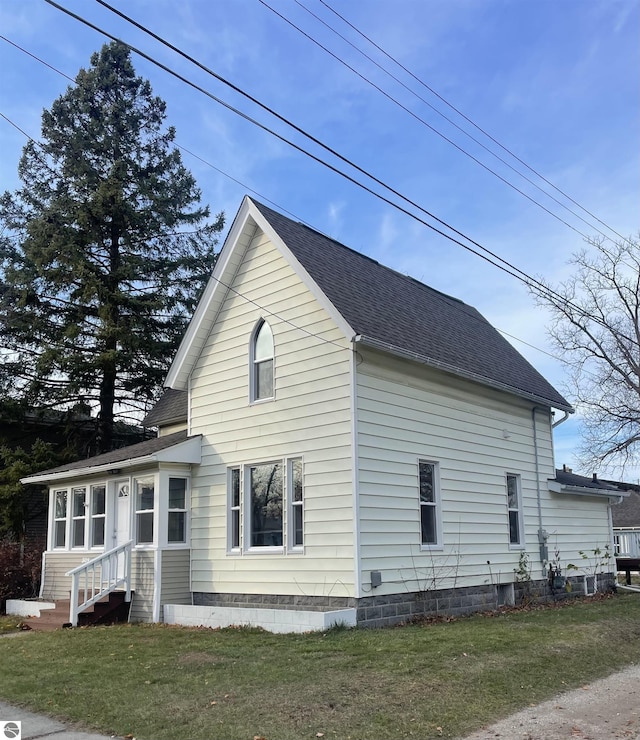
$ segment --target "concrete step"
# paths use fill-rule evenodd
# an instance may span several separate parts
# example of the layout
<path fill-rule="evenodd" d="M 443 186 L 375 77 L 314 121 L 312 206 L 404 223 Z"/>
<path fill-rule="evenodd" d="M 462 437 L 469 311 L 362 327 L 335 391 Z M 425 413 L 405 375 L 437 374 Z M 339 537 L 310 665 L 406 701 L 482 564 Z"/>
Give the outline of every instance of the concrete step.
<path fill-rule="evenodd" d="M 80 627 L 95 624 L 110 624 L 128 621 L 130 603 L 125 601 L 125 592 L 117 591 L 110 594 L 85 611 L 80 613 L 78 621 Z M 42 609 L 39 617 L 28 617 L 21 623 L 28 629 L 36 631 L 51 631 L 71 626 L 69 619 L 70 609 L 70 600 L 60 600 L 55 602 L 55 609 Z"/>

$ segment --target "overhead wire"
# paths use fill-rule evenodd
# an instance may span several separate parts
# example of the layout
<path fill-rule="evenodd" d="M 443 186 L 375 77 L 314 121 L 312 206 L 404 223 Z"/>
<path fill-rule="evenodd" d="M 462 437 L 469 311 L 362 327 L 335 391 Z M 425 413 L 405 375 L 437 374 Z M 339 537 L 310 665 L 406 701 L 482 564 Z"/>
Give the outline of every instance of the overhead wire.
<path fill-rule="evenodd" d="M 443 133 L 348 63 L 298 26 L 283 14 L 275 9 L 265 0 L 257 1 L 317 46 L 413 118 L 499 180 L 551 216 L 585 239 L 587 235 L 552 211 L 544 205 L 501 175 Z M 495 156 L 507 166 L 548 197 L 553 200 L 591 228 L 597 231 L 606 238 L 611 238 L 595 227 L 556 198 L 548 193 L 530 179 L 521 173 L 472 136 L 471 138 L 482 147 Z M 312 15 L 316 16 L 297 0 L 294 0 Z M 450 121 L 455 126 L 465 133 L 463 129 Z M 435 110 L 427 101 L 423 101 Z M 325 22 L 318 18 L 323 23 Z"/>
<path fill-rule="evenodd" d="M 235 85 L 211 70 L 179 49 L 128 17 L 102 0 L 96 1 L 181 55 L 244 96 L 332 154 L 386 189 L 487 253 L 489 257 L 434 226 L 404 207 L 366 185 L 340 169 L 231 105 L 141 50 L 129 44 L 124 44 L 140 56 L 223 106 L 249 122 L 334 172 L 348 181 L 461 247 L 522 282 L 530 288 L 572 307 L 584 316 L 589 316 L 586 312 L 555 291 L 510 263 L 431 213 L 331 148 Z M 109 32 L 51 0 L 44 0 L 49 4 L 85 25 L 115 41 L 125 43 Z M 590 319 L 606 326 L 605 322 L 589 315 Z M 503 263 L 498 265 L 491 257 Z M 637 344 L 632 338 L 627 338 L 632 343 Z"/>
<path fill-rule="evenodd" d="M 337 11 L 325 0 L 319 0 L 319 2 L 392 62 L 472 126 L 514 159 L 556 191 L 599 223 L 625 242 L 630 240 L 598 217 L 591 211 L 577 201 L 534 168 L 498 140 L 425 82 L 372 39 L 364 33 L 351 22 Z"/>

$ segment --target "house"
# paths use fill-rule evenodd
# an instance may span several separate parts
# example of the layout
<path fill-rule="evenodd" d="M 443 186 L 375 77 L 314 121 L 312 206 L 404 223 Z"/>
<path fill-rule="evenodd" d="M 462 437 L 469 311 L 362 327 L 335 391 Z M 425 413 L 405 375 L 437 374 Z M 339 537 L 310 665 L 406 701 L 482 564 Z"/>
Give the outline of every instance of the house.
<path fill-rule="evenodd" d="M 240 207 L 211 278 L 166 378 L 167 391 L 144 422 L 159 429 L 159 438 L 29 477 L 25 482 L 47 484 L 50 497 L 50 517 L 42 596 L 51 599 L 68 597 L 71 576 L 89 583 L 107 550 L 129 560 L 110 569 L 131 568 L 132 619 L 215 625 L 247 622 L 275 629 L 303 630 L 340 621 L 378 626 L 434 611 L 462 613 L 512 602 L 525 579 L 545 592 L 550 561 L 576 562 L 579 552 L 610 544 L 610 491 L 572 486 L 555 476 L 552 434 L 555 412 L 571 413 L 571 405 L 472 307 L 393 270 L 247 197 Z"/>

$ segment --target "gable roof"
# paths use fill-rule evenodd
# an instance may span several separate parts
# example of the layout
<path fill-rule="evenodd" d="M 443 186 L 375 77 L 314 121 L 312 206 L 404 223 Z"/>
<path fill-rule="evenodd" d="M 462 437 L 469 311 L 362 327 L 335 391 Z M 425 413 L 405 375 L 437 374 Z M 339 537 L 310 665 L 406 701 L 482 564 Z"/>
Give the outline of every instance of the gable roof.
<path fill-rule="evenodd" d="M 155 427 L 173 423 L 186 422 L 188 417 L 188 395 L 186 391 L 168 388 L 159 399 L 142 421 L 143 427 Z"/>
<path fill-rule="evenodd" d="M 565 468 L 563 469 L 556 469 L 556 478 L 548 480 L 548 484 L 549 490 L 558 493 L 574 495 L 604 496 L 621 501 L 628 496 L 628 492 L 622 490 L 609 481 L 600 480 L 595 474 L 591 477 L 584 476 L 576 474 Z"/>
<path fill-rule="evenodd" d="M 228 237 L 215 270 L 167 378 L 167 386 L 183 387 L 214 319 L 215 305 L 219 306 L 232 275 L 233 253 L 236 243 L 245 246 L 257 228 L 262 229 L 290 260 L 312 291 L 339 321 L 347 339 L 384 350 L 516 395 L 544 405 L 572 412 L 573 408 L 478 311 L 457 299 L 439 292 L 416 280 L 391 269 L 298 222 L 292 220 L 264 205 L 245 197 Z"/>
<path fill-rule="evenodd" d="M 139 443 L 47 470 L 21 479 L 21 483 L 28 484 L 75 478 L 107 471 L 111 468 L 121 469 L 160 462 L 175 462 L 196 463 L 200 462 L 201 436 L 188 438 L 186 430 Z"/>

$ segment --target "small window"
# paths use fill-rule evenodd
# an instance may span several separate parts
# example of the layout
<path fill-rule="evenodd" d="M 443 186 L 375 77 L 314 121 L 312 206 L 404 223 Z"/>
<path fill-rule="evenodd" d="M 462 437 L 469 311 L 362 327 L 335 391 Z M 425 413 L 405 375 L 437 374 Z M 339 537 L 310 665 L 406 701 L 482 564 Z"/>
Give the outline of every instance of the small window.
<path fill-rule="evenodd" d="M 231 468 L 229 471 L 229 480 L 228 484 L 229 496 L 229 526 L 228 541 L 230 550 L 238 550 L 240 547 L 240 523 L 241 499 L 240 468 Z"/>
<path fill-rule="evenodd" d="M 440 545 L 439 538 L 437 474 L 437 466 L 434 462 L 419 461 L 419 488 L 421 535 L 421 545 L 429 547 Z"/>
<path fill-rule="evenodd" d="M 86 502 L 86 488 L 74 488 L 72 491 L 72 547 L 84 547 L 85 543 Z"/>
<path fill-rule="evenodd" d="M 60 490 L 54 492 L 54 547 L 65 547 L 66 541 L 67 500 L 68 494 L 66 490 Z"/>
<path fill-rule="evenodd" d="M 95 485 L 91 487 L 91 547 L 103 547 L 105 536 L 105 518 L 106 490 L 104 485 Z"/>
<path fill-rule="evenodd" d="M 136 481 L 136 495 L 135 499 L 136 513 L 136 544 L 149 544 L 154 542 L 154 508 L 155 498 L 154 481 L 152 477 L 147 479 L 140 479 Z"/>
<path fill-rule="evenodd" d="M 249 466 L 249 485 L 250 507 L 249 540 L 250 547 L 283 547 L 283 467 L 280 462 Z"/>
<path fill-rule="evenodd" d="M 167 537 L 168 543 L 186 543 L 186 489 L 187 481 L 183 478 L 169 478 L 168 522 L 168 530 Z"/>
<path fill-rule="evenodd" d="M 256 401 L 274 398 L 274 347 L 272 331 L 267 321 L 262 321 L 257 327 L 253 335 L 251 351 L 251 366 L 250 370 L 251 380 L 251 401 Z"/>
<path fill-rule="evenodd" d="M 519 546 L 522 544 L 522 518 L 521 505 L 520 476 L 513 474 L 506 474 L 509 533 L 509 539 L 510 545 Z"/>
<path fill-rule="evenodd" d="M 299 549 L 303 547 L 304 539 L 303 492 L 303 485 L 302 462 L 302 458 L 295 458 L 288 461 L 288 496 L 290 504 L 289 512 L 288 545 L 289 549 Z"/>

